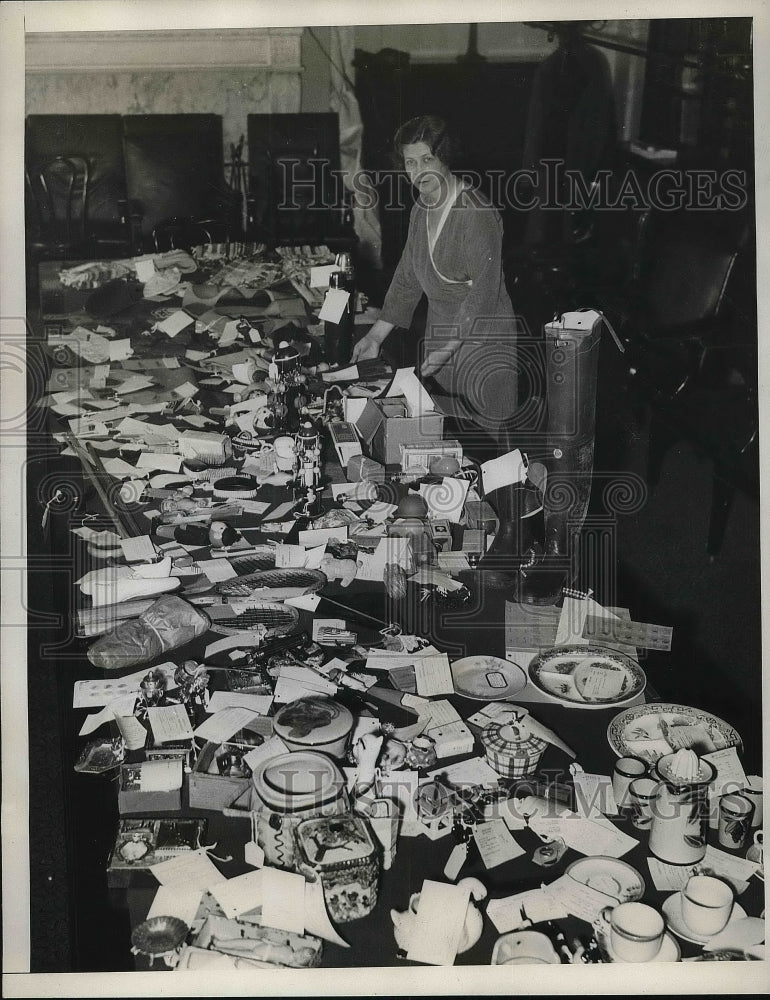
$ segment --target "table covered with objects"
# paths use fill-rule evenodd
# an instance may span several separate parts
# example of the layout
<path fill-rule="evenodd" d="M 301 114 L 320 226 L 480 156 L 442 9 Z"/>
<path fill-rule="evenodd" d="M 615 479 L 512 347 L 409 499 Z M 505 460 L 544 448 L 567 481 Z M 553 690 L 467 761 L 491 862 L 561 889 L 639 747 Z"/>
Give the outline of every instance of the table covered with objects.
<path fill-rule="evenodd" d="M 117 261 L 41 266 L 41 314 L 48 368 L 38 401 L 66 472 L 51 477 L 39 508 L 45 528 L 73 538 L 72 619 L 82 657 L 73 673 L 73 716 L 78 736 L 75 781 L 112 784 L 118 823 L 108 855 L 91 859 L 108 886 L 110 906 L 127 914 L 136 969 L 220 969 L 747 960 L 764 958 L 761 776 L 747 775 L 739 730 L 695 705 L 672 704 L 646 677 L 646 653 L 671 650 L 671 629 L 634 620 L 634 608 L 601 606 L 590 589 L 563 589 L 554 604 L 521 604 L 485 580 L 484 556 L 499 525 L 489 493 L 527 477 L 527 457 L 517 451 L 483 463 L 466 454 L 413 370 L 376 362 L 347 366 L 351 341 L 377 316 L 357 292 L 349 261 L 321 247 L 279 248 L 228 244 Z"/>

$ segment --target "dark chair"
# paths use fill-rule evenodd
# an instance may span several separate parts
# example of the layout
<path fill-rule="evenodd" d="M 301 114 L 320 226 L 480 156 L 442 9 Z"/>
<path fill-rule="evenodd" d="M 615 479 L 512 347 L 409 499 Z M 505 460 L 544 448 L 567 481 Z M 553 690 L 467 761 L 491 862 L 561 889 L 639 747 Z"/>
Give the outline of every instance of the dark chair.
<path fill-rule="evenodd" d="M 168 115 L 130 115 L 123 118 L 123 142 L 127 188 L 142 210 L 142 236 L 146 247 L 151 245 L 154 230 L 171 219 L 216 220 L 229 225 L 236 206 L 234 196 L 225 183 L 221 116 L 210 114 L 172 114 Z"/>
<path fill-rule="evenodd" d="M 88 241 L 86 224 L 89 175 L 89 164 L 83 157 L 59 155 L 49 161 L 32 165 L 26 172 L 26 182 L 29 199 L 28 208 L 33 212 L 28 217 L 27 246 L 40 259 L 66 258 L 73 259 L 85 253 Z"/>
<path fill-rule="evenodd" d="M 25 143 L 25 160 L 29 174 L 37 165 L 53 161 L 58 157 L 84 159 L 88 166 L 88 177 L 85 231 L 88 245 L 84 256 L 103 258 L 126 257 L 138 251 L 137 236 L 139 211 L 137 205 L 128 198 L 123 161 L 122 135 L 123 129 L 121 115 L 29 115 L 26 120 Z M 33 204 L 28 214 L 29 237 L 36 240 L 40 225 L 37 209 Z"/>
<path fill-rule="evenodd" d="M 247 120 L 247 136 L 249 155 L 249 206 L 251 238 L 284 245 L 292 245 L 329 243 L 340 231 L 342 220 L 342 182 L 339 174 L 340 164 L 338 116 L 334 113 L 303 113 L 299 114 L 250 114 Z"/>
<path fill-rule="evenodd" d="M 640 277 L 618 320 L 627 349 L 630 383 L 649 414 L 648 483 L 654 487 L 659 481 L 665 455 L 674 444 L 685 440 L 712 463 L 712 492 L 707 550 L 713 557 L 719 552 L 732 499 L 736 489 L 758 498 L 757 329 L 753 230 L 748 216 L 719 217 L 704 213 L 687 212 L 652 222 Z"/>

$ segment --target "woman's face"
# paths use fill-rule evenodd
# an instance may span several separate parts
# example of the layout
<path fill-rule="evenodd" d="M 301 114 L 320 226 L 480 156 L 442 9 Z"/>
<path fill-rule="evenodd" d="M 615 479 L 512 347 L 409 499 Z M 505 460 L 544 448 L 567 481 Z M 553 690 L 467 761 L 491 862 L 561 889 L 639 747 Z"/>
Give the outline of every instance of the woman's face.
<path fill-rule="evenodd" d="M 417 189 L 421 197 L 430 204 L 441 199 L 442 194 L 446 192 L 451 174 L 448 166 L 436 157 L 427 143 L 420 143 L 407 144 L 402 147 L 405 168 L 411 182 Z"/>

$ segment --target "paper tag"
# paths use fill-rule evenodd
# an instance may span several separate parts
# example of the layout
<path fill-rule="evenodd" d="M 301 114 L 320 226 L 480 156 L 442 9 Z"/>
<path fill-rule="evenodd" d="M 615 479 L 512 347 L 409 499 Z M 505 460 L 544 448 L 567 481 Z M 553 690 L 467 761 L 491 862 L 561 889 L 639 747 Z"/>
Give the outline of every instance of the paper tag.
<path fill-rule="evenodd" d="M 578 813 L 585 817 L 592 817 L 598 815 L 617 815 L 618 811 L 612 788 L 612 780 L 610 776 L 591 774 L 580 771 L 573 775 L 573 781 L 575 792 L 575 799 Z"/>
<path fill-rule="evenodd" d="M 189 719 L 184 705 L 178 704 L 169 706 L 155 707 L 148 708 L 148 719 L 150 723 L 155 743 L 161 743 L 179 740 L 192 739 L 193 733 Z"/>
<path fill-rule="evenodd" d="M 454 685 L 451 673 L 447 654 L 439 654 L 434 656 L 424 656 L 416 657 L 414 661 L 414 668 L 418 695 L 425 697 L 454 693 Z"/>
<path fill-rule="evenodd" d="M 441 883 L 426 879 L 423 883 L 418 907 L 414 922 L 407 956 L 409 960 L 442 966 L 452 965 L 455 961 L 464 927 L 470 893 L 467 887 Z"/>
<path fill-rule="evenodd" d="M 195 888 L 212 890 L 214 886 L 226 882 L 226 877 L 219 872 L 204 850 L 185 851 L 185 852 L 152 866 L 150 870 L 162 885 L 187 888 L 191 890 Z"/>
<path fill-rule="evenodd" d="M 189 325 L 193 323 L 193 317 L 183 310 L 178 310 L 157 324 L 155 328 L 173 338 Z"/>
<path fill-rule="evenodd" d="M 137 750 L 145 747 L 147 736 L 147 732 L 145 728 L 139 720 L 134 716 L 114 716 L 121 737 L 125 740 L 127 750 Z"/>
<path fill-rule="evenodd" d="M 350 296 L 348 290 L 330 288 L 327 292 L 321 309 L 318 316 L 319 320 L 335 323 L 339 323 L 347 307 Z"/>
<path fill-rule="evenodd" d="M 482 482 L 485 494 L 488 494 L 494 490 L 513 484 L 525 482 L 526 477 L 526 470 L 521 453 L 518 448 L 507 454 L 486 462 L 481 466 Z"/>
<path fill-rule="evenodd" d="M 130 537 L 121 539 L 120 544 L 127 562 L 152 562 L 157 556 L 157 551 L 152 539 L 148 535 Z"/>
<path fill-rule="evenodd" d="M 204 560 L 197 560 L 197 565 L 211 583 L 223 582 L 237 577 L 237 573 L 227 558 L 220 557 L 220 558 Z"/>
<path fill-rule="evenodd" d="M 474 839 L 485 867 L 490 869 L 524 854 L 525 852 L 513 837 L 502 819 L 496 819 L 491 821 L 483 823 L 477 825 L 474 831 Z"/>
<path fill-rule="evenodd" d="M 443 875 L 452 881 L 456 880 L 467 858 L 468 848 L 468 844 L 463 842 L 455 845 L 444 868 Z"/>

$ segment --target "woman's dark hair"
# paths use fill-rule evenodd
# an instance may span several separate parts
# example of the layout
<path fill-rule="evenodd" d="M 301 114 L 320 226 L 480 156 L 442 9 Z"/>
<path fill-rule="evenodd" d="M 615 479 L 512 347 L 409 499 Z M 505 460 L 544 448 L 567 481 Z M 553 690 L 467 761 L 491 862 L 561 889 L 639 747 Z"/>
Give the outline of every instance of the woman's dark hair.
<path fill-rule="evenodd" d="M 425 143 L 439 160 L 450 168 L 455 164 L 459 155 L 459 144 L 455 137 L 449 132 L 447 124 L 441 117 L 426 115 L 413 118 L 401 125 L 394 136 L 394 152 L 397 159 L 401 162 L 403 146 L 410 144 Z"/>

